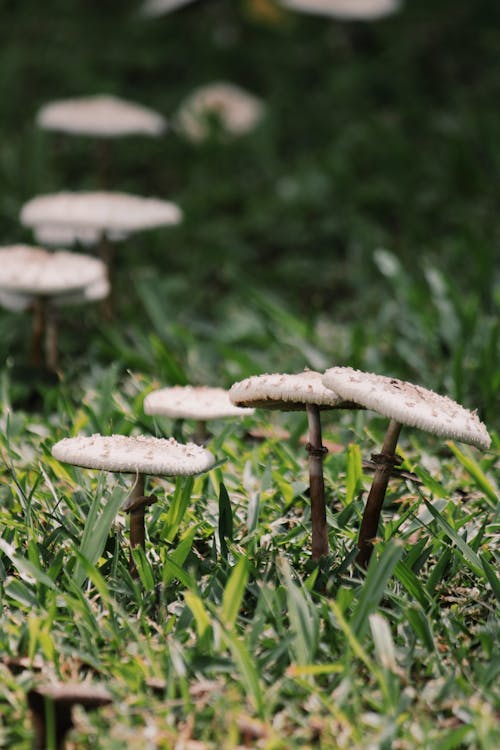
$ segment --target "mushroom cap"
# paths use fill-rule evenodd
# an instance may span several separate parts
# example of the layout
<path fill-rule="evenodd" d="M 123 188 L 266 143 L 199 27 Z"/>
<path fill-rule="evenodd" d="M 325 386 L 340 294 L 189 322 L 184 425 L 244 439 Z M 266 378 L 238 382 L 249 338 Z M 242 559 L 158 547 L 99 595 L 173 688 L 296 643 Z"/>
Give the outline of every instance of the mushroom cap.
<path fill-rule="evenodd" d="M 214 456 L 207 450 L 193 443 L 181 444 L 172 438 L 166 439 L 143 436 L 132 437 L 120 435 L 104 436 L 97 434 L 89 437 L 85 436 L 63 439 L 52 447 L 52 455 L 60 461 L 82 467 L 127 473 L 135 473 L 151 475 L 184 476 L 193 475 L 210 470 L 215 462 Z"/>
<path fill-rule="evenodd" d="M 163 133 L 167 126 L 165 118 L 152 110 L 136 103 L 128 102 L 111 95 L 97 95 L 88 97 L 74 98 L 54 101 L 43 106 L 36 115 L 36 122 L 41 128 L 75 134 L 103 137 L 111 137 L 138 134 L 157 136 Z"/>
<path fill-rule="evenodd" d="M 322 375 L 318 372 L 307 370 L 296 374 L 264 374 L 249 377 L 232 385 L 229 391 L 229 397 L 232 403 L 241 406 L 250 406 L 284 411 L 305 410 L 307 404 L 316 405 L 323 409 L 342 408 L 357 408 L 326 387 L 322 384 Z"/>
<path fill-rule="evenodd" d="M 106 298 L 110 292 L 110 284 L 108 279 L 104 277 L 79 290 L 57 294 L 50 302 L 57 307 L 61 307 L 81 304 L 98 301 Z M 36 295 L 24 293 L 13 292 L 6 290 L 0 289 L 0 306 L 12 312 L 18 312 L 27 310 L 34 302 Z"/>
<path fill-rule="evenodd" d="M 194 1 L 195 0 L 145 0 L 141 9 L 141 14 L 150 17 L 157 17 L 174 11 Z"/>
<path fill-rule="evenodd" d="M 417 385 L 395 378 L 364 372 L 348 367 L 334 367 L 327 370 L 323 377 L 323 383 L 344 398 L 352 400 L 402 424 L 420 428 L 436 435 L 471 444 L 487 450 L 492 442 L 484 424 L 478 419 L 477 414 L 466 409 L 451 399 Z"/>
<path fill-rule="evenodd" d="M 38 247 L 20 245 L 0 248 L 0 286 L 3 290 L 17 294 L 30 294 L 48 296 L 85 289 L 88 286 L 106 277 L 106 268 L 101 260 L 83 254 L 60 251 L 54 253 Z"/>
<path fill-rule="evenodd" d="M 153 414 L 176 418 L 181 418 L 201 420 L 219 419 L 229 417 L 244 416 L 253 413 L 253 409 L 243 408 L 236 406 L 230 401 L 228 391 L 222 388 L 202 386 L 191 386 L 177 386 L 156 390 L 147 395 L 144 401 L 144 410 L 146 414 Z"/>
<path fill-rule="evenodd" d="M 263 115 L 264 107 L 261 101 L 256 97 L 233 84 L 225 82 L 215 82 L 197 89 L 182 103 L 177 114 L 176 123 L 181 132 L 189 139 L 195 141 L 201 141 L 210 135 L 210 126 L 209 117 L 214 116 L 219 118 L 221 125 L 226 132 L 236 136 L 241 135 L 253 129 Z"/>
<path fill-rule="evenodd" d="M 21 222 L 25 225 L 45 232 L 47 238 L 53 237 L 64 238 L 68 241 L 96 242 L 102 234 L 107 234 L 112 238 L 123 237 L 130 233 L 151 228 L 179 223 L 182 218 L 182 213 L 178 206 L 171 202 L 153 198 L 146 198 L 118 192 L 97 191 L 95 192 L 63 192 L 35 197 L 26 203 L 21 210 Z M 56 235 L 52 234 L 55 227 Z"/>
<path fill-rule="evenodd" d="M 400 0 L 278 0 L 282 5 L 291 10 L 300 11 L 307 13 L 321 15 L 325 15 L 344 20 L 376 20 L 392 13 L 399 9 Z"/>

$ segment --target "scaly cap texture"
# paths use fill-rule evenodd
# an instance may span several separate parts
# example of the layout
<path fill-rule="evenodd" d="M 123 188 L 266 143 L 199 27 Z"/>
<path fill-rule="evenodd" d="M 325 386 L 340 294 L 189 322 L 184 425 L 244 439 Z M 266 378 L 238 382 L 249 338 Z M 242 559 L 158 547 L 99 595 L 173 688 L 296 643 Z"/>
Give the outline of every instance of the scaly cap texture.
<path fill-rule="evenodd" d="M 488 449 L 491 443 L 491 439 L 484 425 L 475 414 L 449 398 L 417 385 L 394 378 L 360 371 L 347 367 L 334 367 L 327 370 L 323 377 L 323 384 L 342 396 L 403 424 L 419 428 L 440 436 L 474 445 L 483 449 Z"/>
<path fill-rule="evenodd" d="M 321 373 L 307 370 L 296 374 L 265 374 L 253 376 L 233 384 L 229 391 L 229 397 L 232 403 L 242 406 L 249 406 L 286 411 L 295 410 L 304 410 L 307 404 L 316 405 L 323 409 L 330 408 L 348 408 L 352 406 L 330 389 L 323 386 Z"/>
<path fill-rule="evenodd" d="M 201 420 L 219 419 L 229 417 L 244 416 L 253 413 L 253 409 L 237 407 L 230 401 L 228 391 L 222 388 L 202 386 L 191 386 L 176 386 L 151 392 L 144 400 L 144 410 L 146 414 L 161 415 L 173 418 L 181 418 Z"/>
<path fill-rule="evenodd" d="M 120 435 L 104 436 L 97 434 L 89 437 L 85 436 L 63 439 L 52 447 L 52 455 L 60 461 L 82 467 L 127 473 L 137 473 L 150 475 L 185 476 L 196 474 L 210 470 L 215 462 L 214 456 L 207 450 L 193 443 L 181 444 L 172 438 L 166 439 L 143 436 L 132 437 Z"/>

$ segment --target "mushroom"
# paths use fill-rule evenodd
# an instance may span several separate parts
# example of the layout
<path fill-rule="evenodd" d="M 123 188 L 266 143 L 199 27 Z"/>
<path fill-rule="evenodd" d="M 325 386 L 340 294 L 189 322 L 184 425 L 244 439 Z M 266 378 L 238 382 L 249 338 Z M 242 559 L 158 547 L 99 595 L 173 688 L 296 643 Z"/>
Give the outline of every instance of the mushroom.
<path fill-rule="evenodd" d="M 98 244 L 98 254 L 108 268 L 108 276 L 112 274 L 113 251 L 112 242 L 126 238 L 131 233 L 163 226 L 178 224 L 182 219 L 182 212 L 176 204 L 168 201 L 152 198 L 146 198 L 118 192 L 98 191 L 94 192 L 62 192 L 35 197 L 26 203 L 21 210 L 20 217 L 22 224 L 31 228 L 38 241 L 47 244 L 63 244 L 68 245 L 78 242 L 84 244 Z"/>
<path fill-rule="evenodd" d="M 351 400 L 390 419 L 381 453 L 371 457 L 376 466 L 359 533 L 357 562 L 363 566 L 367 566 L 371 556 L 390 474 L 394 466 L 402 461 L 395 453 L 402 424 L 420 428 L 436 435 L 471 444 L 482 449 L 488 449 L 491 443 L 489 434 L 475 412 L 471 412 L 449 398 L 417 385 L 394 378 L 360 371 L 347 367 L 334 367 L 327 370 L 323 376 L 323 384 L 345 399 Z"/>
<path fill-rule="evenodd" d="M 312 558 L 315 560 L 328 554 L 329 548 L 327 529 L 323 469 L 323 460 L 327 450 L 322 443 L 320 409 L 360 408 L 345 400 L 323 385 L 320 373 L 308 370 L 297 374 L 264 374 L 250 377 L 234 384 L 229 391 L 230 400 L 239 406 L 248 406 L 285 411 L 303 410 L 307 412 L 309 441 L 306 446 L 309 457 L 310 492 L 312 531 Z"/>
<path fill-rule="evenodd" d="M 34 735 L 34 750 L 44 750 L 49 747 L 60 750 L 64 747 L 66 734 L 74 727 L 72 708 L 76 705 L 80 705 L 87 710 L 92 710 L 112 703 L 112 697 L 106 689 L 87 684 L 58 683 L 43 685 L 33 688 L 27 693 L 28 704 L 33 716 Z M 53 728 L 51 733 L 49 727 Z"/>
<path fill-rule="evenodd" d="M 131 549 L 139 545 L 145 548 L 145 508 L 156 500 L 144 495 L 145 475 L 189 476 L 205 472 L 211 469 L 215 462 L 215 458 L 209 451 L 192 443 L 182 445 L 172 438 L 164 439 L 145 436 L 132 437 L 120 435 L 104 436 L 97 434 L 89 437 L 83 436 L 63 439 L 52 447 L 52 455 L 60 461 L 85 468 L 98 469 L 112 472 L 131 473 L 136 475 L 130 494 L 121 509 L 130 514 L 130 545 Z M 130 568 L 132 574 L 136 574 L 135 567 L 131 555 Z"/>
<path fill-rule="evenodd" d="M 221 127 L 224 132 L 236 136 L 242 135 L 253 129 L 262 118 L 264 111 L 264 106 L 258 98 L 232 83 L 222 82 L 214 82 L 195 90 L 180 106 L 175 121 L 177 129 L 188 139 L 195 142 L 200 142 L 210 137 L 214 125 Z"/>
<path fill-rule="evenodd" d="M 193 2 L 195 0 L 145 0 L 141 9 L 142 15 L 150 17 L 156 17 L 167 14 Z"/>
<path fill-rule="evenodd" d="M 343 20 L 376 20 L 392 13 L 399 9 L 400 0 L 279 0 L 280 4 L 288 9 L 318 15 L 326 15 Z"/>
<path fill-rule="evenodd" d="M 109 157 L 108 141 L 112 138 L 134 135 L 158 136 L 164 133 L 167 127 L 166 119 L 156 112 L 139 104 L 129 102 L 114 96 L 102 95 L 73 98 L 54 101 L 43 106 L 36 115 L 36 123 L 41 128 L 73 135 L 82 135 L 100 139 L 99 160 L 99 174 L 101 187 L 106 186 Z"/>
<path fill-rule="evenodd" d="M 230 401 L 228 391 L 222 388 L 202 386 L 175 386 L 154 391 L 148 394 L 144 401 L 144 410 L 146 414 L 165 416 L 175 419 L 196 419 L 195 442 L 202 445 L 209 437 L 206 425 L 207 420 L 243 416 L 252 414 L 255 410 L 236 406 Z"/>
<path fill-rule="evenodd" d="M 57 347 L 57 320 L 55 309 L 58 305 L 70 302 L 86 302 L 106 295 L 108 288 L 105 265 L 99 260 L 82 254 L 62 251 L 50 252 L 42 248 L 22 245 L 0 248 L 0 304 L 12 311 L 24 310 L 29 308 L 33 309 L 33 322 L 31 348 L 31 356 L 33 364 L 40 365 L 42 361 L 42 342 L 45 337 L 45 363 L 48 369 L 53 370 L 57 369 L 58 352 Z"/>

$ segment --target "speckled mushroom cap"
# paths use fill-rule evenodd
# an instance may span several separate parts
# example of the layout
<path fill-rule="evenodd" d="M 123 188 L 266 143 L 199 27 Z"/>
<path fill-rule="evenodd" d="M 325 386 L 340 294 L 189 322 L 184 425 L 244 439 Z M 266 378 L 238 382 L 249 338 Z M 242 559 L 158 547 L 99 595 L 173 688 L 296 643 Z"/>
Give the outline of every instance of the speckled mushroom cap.
<path fill-rule="evenodd" d="M 63 251 L 53 252 L 37 247 L 21 245 L 0 248 L 0 288 L 15 293 L 24 293 L 49 296 L 83 289 L 106 276 L 105 265 L 99 259 L 77 253 L 71 253 Z"/>
<path fill-rule="evenodd" d="M 113 237 L 125 236 L 130 233 L 151 228 L 179 223 L 182 218 L 182 213 L 178 206 L 171 202 L 158 199 L 141 197 L 123 193 L 104 191 L 94 192 L 63 192 L 38 196 L 27 202 L 22 208 L 20 217 L 23 224 L 33 228 L 42 228 L 48 238 L 55 228 L 59 230 L 59 238 L 65 236 L 67 240 L 90 242 L 105 233 Z"/>
<path fill-rule="evenodd" d="M 97 434 L 89 437 L 85 436 L 64 439 L 55 444 L 52 449 L 52 455 L 60 461 L 82 467 L 127 473 L 135 473 L 151 475 L 184 476 L 193 475 L 210 470 L 215 462 L 214 456 L 207 450 L 193 443 L 181 444 L 172 438 L 164 439 L 145 436 L 132 437 L 120 435 L 104 436 Z"/>
<path fill-rule="evenodd" d="M 233 84 L 224 82 L 216 82 L 195 90 L 184 102 L 179 109 L 176 119 L 176 125 L 185 136 L 194 141 L 204 140 L 210 133 L 209 120 L 210 116 L 217 116 L 224 130 L 233 135 L 241 135 L 254 128 L 263 115 L 264 109 L 262 102 L 256 97 Z"/>
<path fill-rule="evenodd" d="M 144 400 L 144 410 L 146 414 L 159 415 L 175 418 L 203 420 L 218 419 L 229 417 L 244 416 L 253 413 L 253 409 L 239 407 L 230 402 L 228 390 L 221 388 L 202 386 L 175 386 L 151 392 Z"/>
<path fill-rule="evenodd" d="M 394 12 L 399 8 L 400 0 L 279 0 L 280 4 L 292 10 L 319 15 L 326 15 L 343 20 L 376 20 Z"/>
<path fill-rule="evenodd" d="M 30 691 L 30 692 L 39 696 L 51 699 L 55 702 L 69 705 L 80 704 L 87 708 L 101 706 L 112 703 L 112 698 L 109 692 L 105 688 L 84 683 L 58 682 L 37 686 Z"/>
<path fill-rule="evenodd" d="M 253 376 L 233 384 L 229 391 L 229 397 L 232 403 L 241 406 L 250 406 L 285 411 L 304 410 L 307 404 L 316 405 L 323 409 L 342 408 L 356 408 L 329 389 L 323 385 L 321 373 L 308 370 L 297 374 L 265 374 Z"/>
<path fill-rule="evenodd" d="M 37 114 L 36 121 L 39 126 L 45 129 L 75 134 L 103 137 L 113 137 L 140 134 L 155 136 L 162 134 L 166 128 L 166 121 L 164 117 L 150 109 L 134 103 L 125 101 L 112 95 L 98 95 L 54 101 L 43 106 Z"/>
<path fill-rule="evenodd" d="M 141 9 L 142 14 L 149 17 L 157 17 L 174 11 L 194 1 L 195 0 L 145 0 Z"/>
<path fill-rule="evenodd" d="M 347 367 L 333 367 L 325 372 L 323 379 L 325 386 L 332 389 L 344 398 L 352 400 L 387 417 L 391 418 L 403 424 L 420 428 L 436 435 L 471 444 L 483 449 L 489 449 L 491 440 L 485 426 L 474 413 L 466 409 L 451 399 L 417 385 L 394 378 L 360 371 Z"/>

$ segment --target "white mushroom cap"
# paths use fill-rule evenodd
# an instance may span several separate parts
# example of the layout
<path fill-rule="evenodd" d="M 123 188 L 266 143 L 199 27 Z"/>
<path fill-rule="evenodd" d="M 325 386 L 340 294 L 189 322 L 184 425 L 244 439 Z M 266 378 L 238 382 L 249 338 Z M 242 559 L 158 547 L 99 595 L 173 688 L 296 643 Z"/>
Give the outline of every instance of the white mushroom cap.
<path fill-rule="evenodd" d="M 103 278 L 93 282 L 81 290 L 61 293 L 53 297 L 51 301 L 53 305 L 60 307 L 98 301 L 106 298 L 110 292 L 110 284 L 107 278 Z M 13 292 L 0 289 L 0 306 L 12 312 L 18 312 L 26 310 L 32 305 L 35 299 L 36 295 Z"/>
<path fill-rule="evenodd" d="M 307 13 L 321 15 L 325 15 L 344 20 L 376 20 L 392 13 L 399 9 L 400 0 L 278 0 L 282 5 L 292 10 L 301 11 Z"/>
<path fill-rule="evenodd" d="M 96 434 L 90 437 L 65 438 L 52 447 L 52 455 L 60 461 L 82 467 L 127 473 L 137 473 L 150 475 L 185 476 L 196 474 L 210 470 L 215 462 L 214 456 L 207 450 L 193 443 L 181 444 L 172 438 L 164 439 L 145 436 L 131 437 L 120 435 L 104 436 Z"/>
<path fill-rule="evenodd" d="M 35 197 L 22 206 L 20 218 L 24 225 L 34 228 L 44 237 L 86 242 L 97 241 L 101 235 L 106 233 L 112 238 L 119 238 L 133 232 L 161 226 L 176 224 L 182 220 L 182 212 L 176 204 L 158 199 L 141 197 L 117 192 L 99 191 L 95 192 L 63 192 Z"/>
<path fill-rule="evenodd" d="M 0 288 L 8 292 L 49 296 L 55 295 L 71 291 L 82 290 L 95 282 L 101 281 L 106 275 L 106 270 L 102 261 L 86 255 L 61 251 L 52 253 L 41 248 L 22 245 L 17 245 L 0 248 Z"/>
<path fill-rule="evenodd" d="M 200 141 L 210 135 L 210 127 L 209 118 L 214 115 L 220 120 L 220 124 L 226 132 L 235 135 L 241 135 L 254 128 L 263 115 L 264 107 L 261 101 L 256 97 L 233 84 L 224 82 L 216 82 L 195 90 L 183 103 L 179 109 L 176 119 L 176 123 L 181 132 L 188 138 L 194 141 Z"/>
<path fill-rule="evenodd" d="M 474 413 L 461 406 L 449 398 L 417 385 L 398 379 L 360 371 L 347 367 L 333 367 L 325 372 L 323 379 L 324 386 L 330 387 L 344 398 L 354 401 L 402 424 L 417 427 L 437 435 L 471 444 L 483 449 L 489 449 L 491 440 L 485 426 Z"/>
<path fill-rule="evenodd" d="M 150 109 L 134 103 L 109 95 L 93 96 L 60 100 L 49 103 L 42 107 L 37 114 L 36 121 L 39 126 L 45 129 L 75 134 L 103 137 L 111 137 L 138 134 L 157 136 L 165 131 L 167 124 L 164 117 Z"/>
<path fill-rule="evenodd" d="M 236 406 L 230 401 L 228 391 L 220 388 L 202 386 L 198 387 L 188 386 L 176 386 L 151 392 L 144 400 L 144 410 L 146 414 L 155 414 L 174 418 L 202 420 L 219 419 L 229 417 L 244 416 L 253 413 L 253 409 L 243 408 Z"/>
<path fill-rule="evenodd" d="M 149 17 L 157 17 L 172 12 L 194 1 L 192 0 L 145 0 L 145 1 L 141 9 L 142 14 Z"/>
<path fill-rule="evenodd" d="M 308 370 L 297 374 L 265 374 L 253 376 L 233 384 L 229 391 L 229 397 L 232 403 L 242 406 L 249 406 L 286 411 L 295 410 L 304 410 L 307 404 L 316 405 L 324 409 L 353 407 L 352 405 L 323 385 L 321 373 Z"/>

